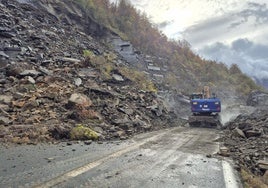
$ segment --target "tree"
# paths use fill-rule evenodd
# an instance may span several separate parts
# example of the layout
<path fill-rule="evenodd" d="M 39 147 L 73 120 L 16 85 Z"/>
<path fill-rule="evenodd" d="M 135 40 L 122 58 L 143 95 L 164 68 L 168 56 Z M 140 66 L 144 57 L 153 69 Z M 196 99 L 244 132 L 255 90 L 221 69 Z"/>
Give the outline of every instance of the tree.
<path fill-rule="evenodd" d="M 240 69 L 237 64 L 232 64 L 229 70 L 229 73 L 232 74 L 242 74 L 241 70 Z"/>

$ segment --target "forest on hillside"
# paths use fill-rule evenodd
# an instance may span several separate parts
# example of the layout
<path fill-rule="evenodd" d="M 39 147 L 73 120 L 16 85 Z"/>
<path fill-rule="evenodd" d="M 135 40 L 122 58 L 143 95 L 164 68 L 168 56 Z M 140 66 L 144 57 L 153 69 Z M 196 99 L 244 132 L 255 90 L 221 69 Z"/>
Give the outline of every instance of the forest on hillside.
<path fill-rule="evenodd" d="M 227 67 L 224 63 L 203 59 L 192 51 L 189 43 L 184 40 L 173 40 L 169 39 L 158 29 L 156 25 L 152 24 L 146 14 L 137 10 L 134 6 L 126 0 L 118 0 L 117 3 L 112 3 L 108 0 L 78 0 L 90 17 L 110 30 L 117 34 L 122 38 L 130 41 L 138 49 L 144 53 L 155 56 L 161 57 L 167 59 L 167 63 L 170 70 L 165 81 L 169 86 L 176 88 L 178 87 L 187 88 L 186 91 L 190 91 L 202 85 L 209 85 L 213 87 L 219 87 L 231 90 L 241 94 L 247 95 L 251 90 L 261 89 L 252 79 L 241 72 L 238 66 L 234 63 L 231 67 Z"/>

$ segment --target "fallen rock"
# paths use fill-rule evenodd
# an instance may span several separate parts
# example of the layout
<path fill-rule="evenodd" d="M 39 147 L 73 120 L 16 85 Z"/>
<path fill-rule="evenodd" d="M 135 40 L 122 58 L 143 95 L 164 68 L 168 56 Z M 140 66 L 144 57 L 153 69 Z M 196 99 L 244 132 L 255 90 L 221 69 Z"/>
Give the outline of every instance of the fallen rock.
<path fill-rule="evenodd" d="M 82 80 L 80 78 L 76 78 L 74 79 L 75 85 L 79 87 L 82 83 Z"/>
<path fill-rule="evenodd" d="M 36 83 L 34 79 L 30 76 L 28 76 L 27 79 L 29 83 L 34 84 Z"/>
<path fill-rule="evenodd" d="M 220 147 L 218 154 L 225 157 L 229 157 L 230 155 L 229 149 L 226 147 Z"/>
<path fill-rule="evenodd" d="M 70 127 L 65 125 L 66 126 L 62 125 L 56 125 L 52 127 L 51 127 L 49 131 L 52 137 L 58 140 L 61 139 L 69 139 L 70 137 Z"/>
<path fill-rule="evenodd" d="M 72 94 L 68 101 L 68 107 L 71 107 L 75 105 L 82 105 L 84 107 L 88 107 L 92 105 L 92 102 L 91 101 L 86 95 L 78 93 L 73 93 L 75 94 Z"/>
<path fill-rule="evenodd" d="M 74 63 L 79 63 L 81 60 L 73 58 L 63 57 L 64 58 L 59 58 L 60 61 Z"/>
<path fill-rule="evenodd" d="M 13 96 L 7 95 L 0 95 L 0 102 L 4 103 L 5 104 L 10 104 L 12 102 L 13 98 Z"/>
<path fill-rule="evenodd" d="M 261 131 L 257 130 L 249 130 L 245 132 L 247 138 L 252 137 L 257 137 L 261 136 Z"/>
<path fill-rule="evenodd" d="M 77 126 L 73 128 L 70 132 L 70 138 L 73 140 L 97 140 L 99 136 L 96 132 L 89 128 L 82 125 L 77 125 Z"/>
<path fill-rule="evenodd" d="M 11 123 L 12 122 L 9 118 L 0 116 L 0 125 L 7 125 Z"/>
<path fill-rule="evenodd" d="M 123 82 L 124 80 L 124 79 L 121 75 L 115 74 L 112 75 L 112 76 L 114 80 L 118 81 L 119 82 Z"/>
<path fill-rule="evenodd" d="M 268 170 L 268 161 L 266 160 L 267 161 L 261 160 L 257 162 L 257 164 L 259 167 L 260 168 L 264 170 Z"/>
<path fill-rule="evenodd" d="M 35 77 L 41 75 L 42 73 L 38 71 L 34 70 L 25 70 L 18 75 L 23 76 L 30 76 Z"/>
<path fill-rule="evenodd" d="M 241 137 L 246 138 L 246 137 L 244 133 L 241 129 L 238 128 L 237 127 L 233 133 L 233 136 L 237 137 Z"/>
<path fill-rule="evenodd" d="M 8 59 L 9 57 L 7 54 L 2 51 L 0 51 L 0 57 L 3 57 Z"/>
<path fill-rule="evenodd" d="M 85 146 L 86 145 L 88 145 L 92 144 L 92 140 L 86 140 L 88 141 L 84 141 Z"/>

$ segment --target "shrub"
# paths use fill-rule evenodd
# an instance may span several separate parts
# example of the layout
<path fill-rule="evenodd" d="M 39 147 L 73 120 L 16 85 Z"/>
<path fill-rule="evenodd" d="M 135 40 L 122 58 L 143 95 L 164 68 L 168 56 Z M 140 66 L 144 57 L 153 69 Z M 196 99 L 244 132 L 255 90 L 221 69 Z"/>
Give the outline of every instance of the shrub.
<path fill-rule="evenodd" d="M 140 72 L 136 70 L 125 67 L 119 67 L 119 71 L 122 75 L 130 80 L 136 84 L 136 86 L 143 90 L 147 91 L 156 92 L 157 92 L 157 90 L 155 86 L 146 76 L 143 72 Z"/>

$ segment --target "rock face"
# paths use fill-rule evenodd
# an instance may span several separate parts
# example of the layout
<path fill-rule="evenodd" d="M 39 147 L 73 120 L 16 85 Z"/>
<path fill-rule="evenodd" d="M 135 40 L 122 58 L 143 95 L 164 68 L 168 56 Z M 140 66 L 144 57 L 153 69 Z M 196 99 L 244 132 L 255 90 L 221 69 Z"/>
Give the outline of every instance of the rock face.
<path fill-rule="evenodd" d="M 259 91 L 252 91 L 247 100 L 247 105 L 252 106 L 259 106 L 266 107 L 268 104 L 268 93 L 266 93 Z"/>
<path fill-rule="evenodd" d="M 116 53 L 94 37 L 107 34 L 107 29 L 89 19 L 84 19 L 82 9 L 79 9 L 75 3 L 65 4 L 66 1 L 49 0 L 43 1 L 14 1 L 0 0 L 0 41 L 0 141 L 8 141 L 20 143 L 26 143 L 40 141 L 46 141 L 54 139 L 71 139 L 70 131 L 79 124 L 97 133 L 99 139 L 124 139 L 135 134 L 175 124 L 174 119 L 163 103 L 155 93 L 141 90 L 130 81 L 131 79 L 119 74 L 116 65 L 110 73 L 108 68 L 103 70 L 107 74 L 103 77 L 102 69 L 96 69 L 96 62 L 84 56 L 85 51 L 90 51 L 99 61 L 105 59 L 106 55 Z M 114 55 L 113 64 L 122 66 L 124 60 Z"/>
<path fill-rule="evenodd" d="M 231 122 L 227 123 L 227 130 L 225 130 L 224 142 L 226 147 L 229 148 L 230 154 L 235 160 L 239 166 L 246 166 L 253 173 L 257 175 L 264 175 L 267 169 L 268 155 L 268 110 L 258 110 L 253 113 L 249 115 L 239 115 L 236 119 Z"/>

